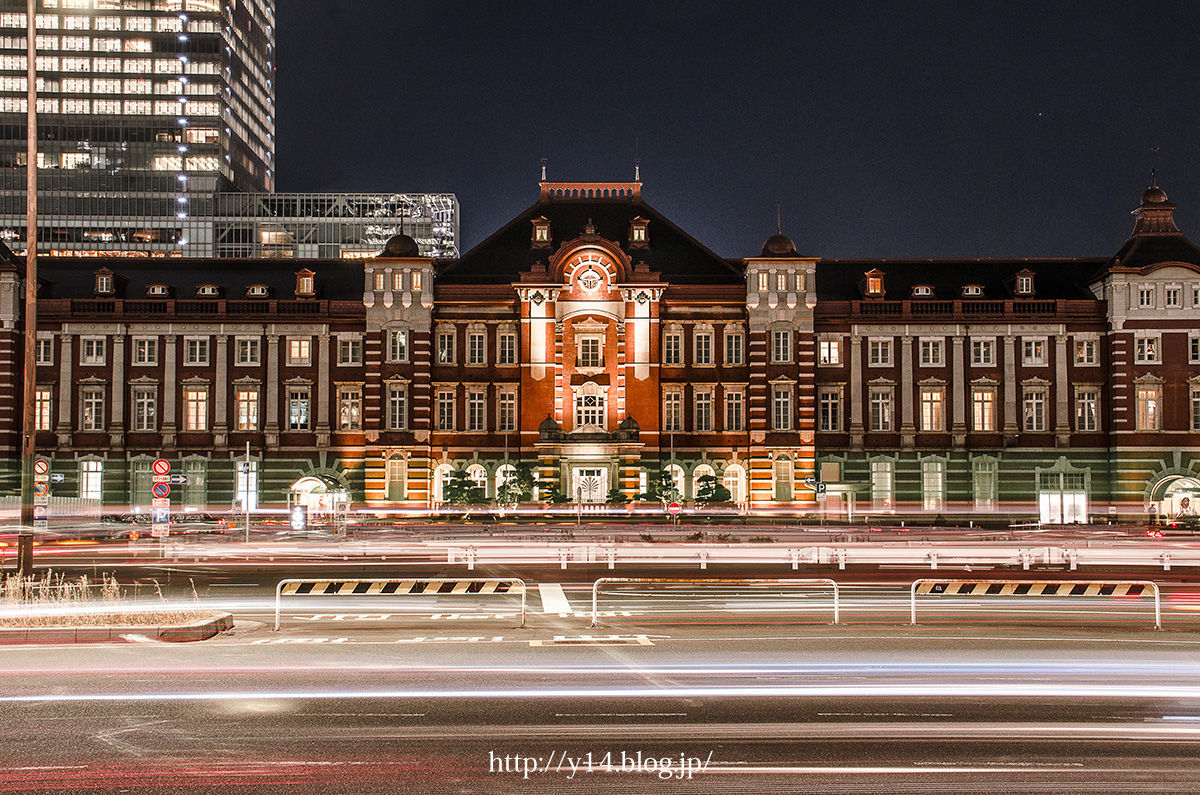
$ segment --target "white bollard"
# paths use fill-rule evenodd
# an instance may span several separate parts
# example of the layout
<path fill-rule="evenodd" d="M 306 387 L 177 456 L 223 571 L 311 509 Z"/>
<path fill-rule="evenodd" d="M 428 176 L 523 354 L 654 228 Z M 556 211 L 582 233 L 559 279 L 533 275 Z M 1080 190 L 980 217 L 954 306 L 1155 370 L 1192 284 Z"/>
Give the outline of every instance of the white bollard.
<path fill-rule="evenodd" d="M 1163 567 L 1164 571 L 1170 571 L 1170 554 L 1166 552 L 1162 553 L 1162 559 Z"/>
<path fill-rule="evenodd" d="M 930 552 L 929 555 L 930 562 L 930 566 L 931 570 L 937 570 L 938 566 L 938 553 L 934 552 Z"/>
<path fill-rule="evenodd" d="M 839 570 L 845 570 L 846 567 L 847 553 L 845 549 L 839 549 L 836 553 L 836 557 L 838 564 Z"/>
<path fill-rule="evenodd" d="M 615 558 L 616 556 L 615 549 L 609 549 L 607 557 L 608 559 L 608 569 L 612 570 L 615 569 Z"/>
<path fill-rule="evenodd" d="M 708 552 L 700 552 L 700 570 L 706 570 L 707 568 Z"/>
<path fill-rule="evenodd" d="M 792 570 L 798 570 L 798 557 L 799 555 L 798 550 L 789 550 L 790 557 Z"/>

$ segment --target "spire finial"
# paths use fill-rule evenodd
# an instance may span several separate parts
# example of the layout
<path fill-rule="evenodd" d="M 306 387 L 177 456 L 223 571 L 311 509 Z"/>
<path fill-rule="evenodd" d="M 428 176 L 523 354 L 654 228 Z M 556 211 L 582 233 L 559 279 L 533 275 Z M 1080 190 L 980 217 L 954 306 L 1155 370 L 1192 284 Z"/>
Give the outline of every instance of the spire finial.
<path fill-rule="evenodd" d="M 547 158 L 543 157 L 540 161 L 541 165 L 541 181 L 544 182 L 547 180 Z"/>
<path fill-rule="evenodd" d="M 635 173 L 635 181 L 640 183 L 640 159 L 634 159 Z"/>
<path fill-rule="evenodd" d="M 635 150 L 634 155 L 635 177 L 635 182 L 640 182 L 640 137 L 635 135 Z"/>
<path fill-rule="evenodd" d="M 1156 165 L 1157 155 L 1159 151 L 1159 147 L 1155 146 L 1150 149 L 1152 155 L 1151 182 L 1151 187 L 1157 187 L 1157 181 L 1156 174 L 1157 170 Z"/>
<path fill-rule="evenodd" d="M 781 227 L 781 201 L 777 199 L 777 230 L 776 234 L 782 234 Z"/>

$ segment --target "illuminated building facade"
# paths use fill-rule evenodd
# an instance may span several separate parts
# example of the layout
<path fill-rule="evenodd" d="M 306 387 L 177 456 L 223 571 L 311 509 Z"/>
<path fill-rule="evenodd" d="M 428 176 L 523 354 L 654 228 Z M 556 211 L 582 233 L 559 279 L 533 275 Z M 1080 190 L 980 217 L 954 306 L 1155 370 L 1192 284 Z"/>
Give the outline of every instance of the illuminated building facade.
<path fill-rule="evenodd" d="M 1130 240 L 1112 257 L 1013 260 L 844 260 L 802 256 L 782 233 L 769 237 L 757 257 L 719 258 L 644 202 L 640 183 L 543 183 L 535 204 L 459 259 L 427 257 L 411 237 L 398 234 L 377 257 L 360 260 L 180 260 L 164 272 L 148 260 L 46 260 L 39 308 L 38 445 L 67 476 L 57 494 L 116 505 L 145 505 L 149 494 L 149 463 L 164 455 L 190 476 L 183 503 L 231 507 L 243 493 L 253 505 L 340 498 L 370 509 L 427 512 L 442 503 L 450 473 L 462 470 L 493 500 L 510 467 L 526 463 L 539 477 L 537 498 L 597 504 L 647 493 L 665 471 L 688 502 L 711 474 L 742 510 L 845 518 L 1022 516 L 1050 523 L 1106 519 L 1110 514 L 1194 513 L 1200 466 L 1200 251 L 1178 231 L 1167 196 L 1154 185 L 1143 194 Z M 19 259 L 0 276 L 0 315 L 18 329 Z M 238 465 L 250 443 L 251 471 Z"/>

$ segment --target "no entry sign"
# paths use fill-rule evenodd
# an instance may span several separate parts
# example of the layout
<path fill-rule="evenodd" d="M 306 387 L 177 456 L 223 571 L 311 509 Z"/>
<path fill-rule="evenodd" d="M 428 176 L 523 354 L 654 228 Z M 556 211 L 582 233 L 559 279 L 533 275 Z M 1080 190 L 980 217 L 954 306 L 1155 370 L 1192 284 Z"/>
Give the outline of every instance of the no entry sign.
<path fill-rule="evenodd" d="M 681 508 L 680 504 L 676 502 L 673 502 L 667 506 L 667 512 L 673 516 L 677 516 L 681 512 Z"/>
<path fill-rule="evenodd" d="M 161 458 L 154 461 L 152 466 L 153 473 L 159 475 L 168 475 L 171 468 L 170 462 Z"/>

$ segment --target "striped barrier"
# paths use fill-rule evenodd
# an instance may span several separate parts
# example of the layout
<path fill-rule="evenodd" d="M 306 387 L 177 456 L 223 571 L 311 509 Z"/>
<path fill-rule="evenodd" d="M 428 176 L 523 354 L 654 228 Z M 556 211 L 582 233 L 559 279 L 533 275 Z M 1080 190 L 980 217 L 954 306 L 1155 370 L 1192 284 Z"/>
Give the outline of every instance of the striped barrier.
<path fill-rule="evenodd" d="M 284 579 L 277 584 L 275 599 L 275 631 L 280 628 L 281 600 L 283 596 L 390 596 L 416 595 L 503 595 L 520 591 L 521 599 L 521 628 L 526 626 L 527 587 L 524 581 L 518 578 L 455 579 L 402 579 L 389 578 L 385 579 Z"/>
<path fill-rule="evenodd" d="M 603 577 L 594 581 L 592 591 L 592 627 L 597 627 L 599 590 L 602 584 L 654 583 L 675 584 L 704 584 L 709 585 L 732 584 L 757 584 L 794 586 L 807 585 L 830 585 L 833 593 L 833 625 L 840 623 L 840 589 L 837 582 L 828 578 L 752 579 L 666 578 L 633 578 Z"/>
<path fill-rule="evenodd" d="M 916 599 L 918 595 L 935 596 L 939 595 L 960 596 L 1141 596 L 1150 590 L 1154 599 L 1155 629 L 1161 629 L 1160 591 L 1157 584 L 1149 581 L 1050 580 L 961 580 L 919 579 L 912 583 L 910 589 L 910 625 L 917 625 Z"/>

